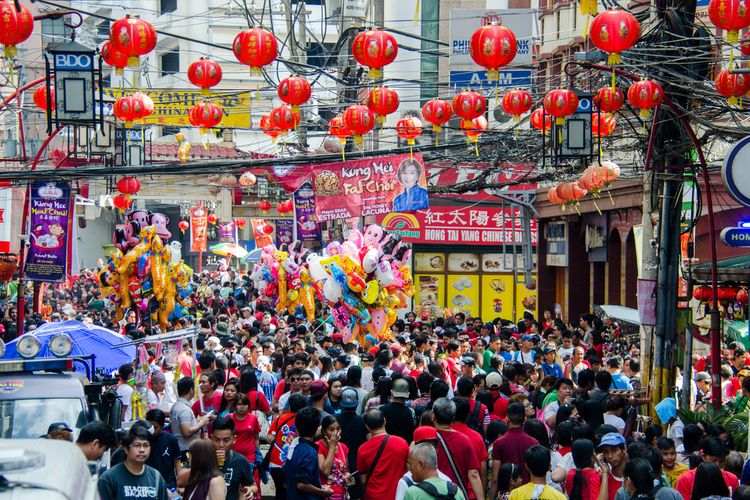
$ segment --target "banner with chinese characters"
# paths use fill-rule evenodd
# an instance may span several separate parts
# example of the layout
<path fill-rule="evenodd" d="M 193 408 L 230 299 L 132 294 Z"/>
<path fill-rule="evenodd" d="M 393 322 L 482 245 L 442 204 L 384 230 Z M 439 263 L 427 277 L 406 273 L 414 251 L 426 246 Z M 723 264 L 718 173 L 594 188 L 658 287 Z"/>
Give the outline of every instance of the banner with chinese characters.
<path fill-rule="evenodd" d="M 208 211 L 201 205 L 191 207 L 190 212 L 190 252 L 207 252 L 207 221 Z"/>
<path fill-rule="evenodd" d="M 315 220 L 315 195 L 310 182 L 306 182 L 293 194 L 294 206 L 294 220 L 297 222 L 294 228 L 296 231 L 295 239 L 304 242 L 321 242 L 321 232 L 320 227 Z"/>
<path fill-rule="evenodd" d="M 415 243 L 441 243 L 483 245 L 520 244 L 523 240 L 523 228 L 520 208 L 513 208 L 469 206 L 465 207 L 447 206 L 432 206 L 428 209 L 410 213 L 394 212 L 376 217 L 377 222 L 387 229 L 400 235 L 403 241 Z M 537 227 L 536 220 L 532 218 L 530 224 L 532 245 L 536 245 L 537 237 Z"/>
<path fill-rule="evenodd" d="M 69 184 L 50 181 L 37 181 L 32 184 L 31 189 L 30 214 L 30 233 L 31 239 L 25 265 L 26 278 L 33 281 L 56 282 L 64 281 L 66 276 L 68 251 L 68 236 L 70 228 L 70 211 L 71 207 L 70 188 Z"/>
<path fill-rule="evenodd" d="M 289 245 L 294 239 L 293 233 L 294 229 L 294 221 L 286 219 L 279 219 L 275 221 L 276 229 L 276 244 L 278 248 L 283 244 Z"/>

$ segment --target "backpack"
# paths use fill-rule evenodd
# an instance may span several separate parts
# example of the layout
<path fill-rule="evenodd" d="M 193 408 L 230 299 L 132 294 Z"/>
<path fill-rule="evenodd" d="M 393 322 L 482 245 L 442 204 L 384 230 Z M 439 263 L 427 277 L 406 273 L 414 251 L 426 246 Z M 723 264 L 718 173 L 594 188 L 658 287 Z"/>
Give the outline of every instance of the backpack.
<path fill-rule="evenodd" d="M 447 494 L 442 494 L 438 493 L 437 488 L 432 484 L 428 482 L 424 481 L 415 484 L 415 486 L 422 490 L 426 493 L 432 497 L 437 500 L 455 500 L 458 489 L 454 483 L 450 482 L 446 482 L 447 488 Z"/>
<path fill-rule="evenodd" d="M 475 405 L 473 410 L 469 415 L 466 421 L 466 425 L 473 430 L 479 433 L 484 437 L 484 427 L 480 419 L 481 402 L 475 400 Z"/>

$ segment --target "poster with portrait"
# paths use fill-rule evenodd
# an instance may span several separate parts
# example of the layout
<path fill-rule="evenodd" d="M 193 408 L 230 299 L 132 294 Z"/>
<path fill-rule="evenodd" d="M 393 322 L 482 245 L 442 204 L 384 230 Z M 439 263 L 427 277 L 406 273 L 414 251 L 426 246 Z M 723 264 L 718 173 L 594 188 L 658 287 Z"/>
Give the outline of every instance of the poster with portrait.
<path fill-rule="evenodd" d="M 295 239 L 304 242 L 321 242 L 321 230 L 315 219 L 315 195 L 310 182 L 306 182 L 293 194 L 294 206 L 294 219 L 296 223 L 293 229 L 296 231 Z"/>

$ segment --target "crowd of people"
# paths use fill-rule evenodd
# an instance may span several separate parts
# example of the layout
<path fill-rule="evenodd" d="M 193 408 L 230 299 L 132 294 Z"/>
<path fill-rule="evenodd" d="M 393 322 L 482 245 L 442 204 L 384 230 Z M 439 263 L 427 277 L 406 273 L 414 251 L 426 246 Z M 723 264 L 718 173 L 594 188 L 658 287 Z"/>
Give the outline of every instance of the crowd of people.
<path fill-rule="evenodd" d="M 651 400 L 641 386 L 638 339 L 622 333 L 616 324 L 586 313 L 567 323 L 546 310 L 538 321 L 527 311 L 517 324 L 499 318 L 488 321 L 461 313 L 433 319 L 410 311 L 394 323 L 390 340 L 368 336 L 347 343 L 323 313 L 311 324 L 303 314 L 282 315 L 259 299 L 248 280 L 231 271 L 197 276 L 191 313 L 176 326 L 200 326 L 194 352 L 191 341 L 167 348 L 149 347 L 148 410 L 139 418 L 133 407 L 134 364 L 120 366 L 116 391 L 122 404 L 121 419 L 127 431 L 116 434 L 98 422 L 80 432 L 76 442 L 89 460 L 97 460 L 111 447 L 108 468 L 98 480 L 101 499 L 182 498 L 193 500 L 254 499 L 273 489 L 276 498 L 392 499 L 569 499 L 582 500 L 750 498 L 750 472 L 726 428 L 701 422 L 687 423 L 678 418 L 676 400 L 669 398 L 657 407 L 662 427 L 641 416 L 641 408 Z M 46 314 L 30 315 L 26 327 L 75 316 L 117 330 L 135 339 L 151 333 L 133 312 L 120 324 L 111 323 L 107 301 L 98 296 L 91 272 L 82 274 L 67 287 L 45 291 Z M 726 402 L 744 410 L 750 397 L 749 357 L 739 345 L 729 345 L 724 373 Z M 697 411 L 709 401 L 710 379 L 698 359 L 694 398 Z M 50 427 L 50 438 L 72 439 L 73 433 L 64 422 Z"/>

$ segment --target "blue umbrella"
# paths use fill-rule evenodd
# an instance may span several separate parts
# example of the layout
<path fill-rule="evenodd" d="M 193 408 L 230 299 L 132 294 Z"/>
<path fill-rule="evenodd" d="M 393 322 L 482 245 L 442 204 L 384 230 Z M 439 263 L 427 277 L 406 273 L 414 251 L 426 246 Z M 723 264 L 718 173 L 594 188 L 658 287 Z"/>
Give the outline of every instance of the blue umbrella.
<path fill-rule="evenodd" d="M 250 263 L 259 262 L 261 259 L 263 251 L 261 248 L 259 248 L 252 250 L 241 260 L 246 263 Z"/>
<path fill-rule="evenodd" d="M 48 342 L 55 334 L 64 333 L 70 336 L 74 345 L 70 355 L 74 356 L 94 354 L 97 371 L 101 369 L 108 373 L 118 369 L 123 363 L 132 363 L 135 356 L 135 349 L 134 345 L 112 348 L 111 346 L 125 342 L 130 339 L 124 336 L 102 327 L 85 323 L 75 320 L 47 323 L 29 333 L 40 339 L 41 351 L 35 359 L 46 358 L 56 358 L 48 348 Z M 6 344 L 6 350 L 1 359 L 20 359 L 16 349 L 18 338 Z M 81 372 L 86 372 L 83 367 L 76 363 L 75 370 Z"/>

